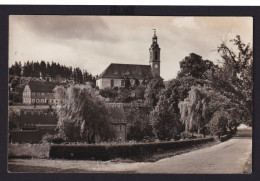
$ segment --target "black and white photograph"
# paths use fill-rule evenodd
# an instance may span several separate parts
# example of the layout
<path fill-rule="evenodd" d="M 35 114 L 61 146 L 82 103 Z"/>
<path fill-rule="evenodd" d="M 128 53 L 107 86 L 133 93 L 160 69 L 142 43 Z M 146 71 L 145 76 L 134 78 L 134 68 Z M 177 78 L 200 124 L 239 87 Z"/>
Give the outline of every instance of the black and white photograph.
<path fill-rule="evenodd" d="M 98 173 L 149 174 L 252 174 L 253 86 L 253 26 L 254 18 L 249 16 L 152 16 L 80 15 L 9 15 L 8 42 L 8 173 Z"/>

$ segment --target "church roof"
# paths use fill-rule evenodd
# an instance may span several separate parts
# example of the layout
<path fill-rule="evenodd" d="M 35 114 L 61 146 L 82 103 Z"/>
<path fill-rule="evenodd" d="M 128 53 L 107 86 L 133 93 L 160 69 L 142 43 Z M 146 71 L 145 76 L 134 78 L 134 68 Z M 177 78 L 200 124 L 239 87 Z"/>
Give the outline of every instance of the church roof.
<path fill-rule="evenodd" d="M 99 76 L 97 79 L 103 78 L 107 78 L 122 79 L 127 77 L 128 78 L 154 78 L 155 76 L 153 73 L 150 65 L 146 65 L 130 64 L 117 64 L 111 63 Z"/>
<path fill-rule="evenodd" d="M 28 84 L 31 90 L 31 92 L 51 92 L 49 93 L 53 92 L 53 89 L 57 86 L 62 85 L 66 85 L 63 83 L 54 82 L 44 81 L 30 81 Z"/>

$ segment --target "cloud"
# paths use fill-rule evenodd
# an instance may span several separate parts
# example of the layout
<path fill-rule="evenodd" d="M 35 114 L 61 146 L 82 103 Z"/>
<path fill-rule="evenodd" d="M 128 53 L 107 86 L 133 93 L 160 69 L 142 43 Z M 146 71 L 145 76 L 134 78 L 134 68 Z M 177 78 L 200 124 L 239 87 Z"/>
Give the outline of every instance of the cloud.
<path fill-rule="evenodd" d="M 143 17 L 129 16 L 22 16 L 14 15 L 10 16 L 9 39 L 9 61 L 11 64 L 15 61 L 40 60 L 52 61 L 57 61 L 68 66 L 80 67 L 90 72 L 95 75 L 100 73 L 111 63 L 149 64 L 149 48 L 152 42 L 153 28 L 157 28 L 158 41 L 161 48 L 161 76 L 166 80 L 175 77 L 179 69 L 179 62 L 190 53 L 196 53 L 200 55 L 205 59 L 215 61 L 220 58 L 215 50 L 228 33 L 228 38 L 234 38 L 236 34 L 240 34 L 244 42 L 252 42 L 252 18 L 248 17 L 162 17 L 145 16 Z"/>
<path fill-rule="evenodd" d="M 111 32 L 110 29 L 106 23 L 101 17 L 95 16 L 51 16 L 53 15 L 43 16 L 40 15 L 36 16 L 29 15 L 23 16 L 18 16 L 14 15 L 10 17 L 11 21 L 15 23 L 19 23 L 23 27 L 36 34 L 40 36 L 44 36 L 45 38 L 64 39 L 84 39 L 94 41 L 117 41 L 119 40 L 115 32 Z"/>

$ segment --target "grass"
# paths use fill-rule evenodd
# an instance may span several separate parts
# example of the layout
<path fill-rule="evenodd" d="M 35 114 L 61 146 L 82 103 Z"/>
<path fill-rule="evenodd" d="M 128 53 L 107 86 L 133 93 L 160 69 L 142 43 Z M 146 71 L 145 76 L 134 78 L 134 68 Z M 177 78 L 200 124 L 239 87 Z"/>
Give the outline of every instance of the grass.
<path fill-rule="evenodd" d="M 243 169 L 243 173 L 246 174 L 251 174 L 252 172 L 252 154 L 251 154 L 245 165 Z"/>
<path fill-rule="evenodd" d="M 48 144 L 32 144 L 26 143 L 28 144 L 9 144 L 8 147 L 8 157 L 11 158 L 47 158 L 49 157 L 49 153 L 50 145 Z"/>

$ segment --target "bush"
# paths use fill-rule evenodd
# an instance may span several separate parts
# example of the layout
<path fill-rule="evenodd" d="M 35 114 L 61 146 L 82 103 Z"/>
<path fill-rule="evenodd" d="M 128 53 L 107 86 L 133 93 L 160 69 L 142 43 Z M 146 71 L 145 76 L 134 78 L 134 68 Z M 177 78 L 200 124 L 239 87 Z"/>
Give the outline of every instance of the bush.
<path fill-rule="evenodd" d="M 66 141 L 65 140 L 65 139 L 61 137 L 59 136 L 61 135 L 52 135 L 48 133 L 46 134 L 42 137 L 42 138 L 41 142 L 44 143 L 49 143 L 60 144 Z"/>
<path fill-rule="evenodd" d="M 220 141 L 222 142 L 226 141 L 232 137 L 232 134 L 228 134 L 220 137 Z"/>
<path fill-rule="evenodd" d="M 183 132 L 183 134 L 182 132 L 180 136 L 183 140 L 184 139 L 188 138 L 189 139 L 193 139 L 198 138 L 191 133 L 189 132 Z"/>
<path fill-rule="evenodd" d="M 120 157 L 123 158 L 127 158 L 135 156 L 143 156 L 149 154 L 155 153 L 159 150 L 176 150 L 181 148 L 185 148 L 204 143 L 210 142 L 214 140 L 213 138 L 205 138 L 203 139 L 190 140 L 178 141 L 169 142 L 153 143 L 129 144 L 123 145 L 51 145 L 49 155 L 52 158 L 78 159 L 84 159 L 107 160 L 112 159 Z"/>

